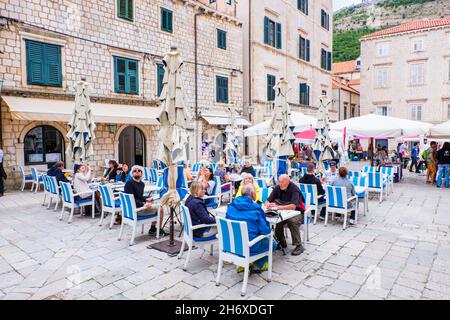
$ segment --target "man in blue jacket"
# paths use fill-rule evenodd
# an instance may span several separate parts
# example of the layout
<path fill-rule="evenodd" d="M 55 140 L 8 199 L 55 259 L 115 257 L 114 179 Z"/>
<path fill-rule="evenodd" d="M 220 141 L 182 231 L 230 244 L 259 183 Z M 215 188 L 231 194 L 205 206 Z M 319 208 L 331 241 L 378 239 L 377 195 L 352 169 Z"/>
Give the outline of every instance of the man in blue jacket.
<path fill-rule="evenodd" d="M 270 226 L 266 219 L 265 214 L 261 207 L 261 204 L 255 203 L 256 193 L 253 185 L 250 184 L 243 187 L 242 196 L 237 198 L 228 206 L 226 214 L 227 219 L 246 222 L 247 224 L 249 239 L 251 241 L 261 235 L 268 235 L 271 231 Z M 257 254 L 269 251 L 269 241 L 267 238 L 258 242 L 250 248 L 250 254 Z M 267 256 L 254 262 L 253 271 L 263 271 L 268 269 L 268 261 Z M 276 243 L 275 240 L 272 244 L 275 251 Z M 238 268 L 238 272 L 244 271 L 242 267 Z"/>
<path fill-rule="evenodd" d="M 66 182 L 70 182 L 69 181 L 65 176 L 62 170 L 64 169 L 64 162 L 60 161 L 57 161 L 54 166 L 50 168 L 47 172 L 48 177 L 49 176 L 53 176 L 55 177 L 58 184 L 58 186 L 60 181 Z"/>
<path fill-rule="evenodd" d="M 416 142 L 413 147 L 411 151 L 411 163 L 409 171 L 412 172 L 413 172 L 413 165 L 415 168 L 416 173 L 420 173 L 420 169 L 418 165 L 419 153 L 419 144 L 420 143 Z"/>

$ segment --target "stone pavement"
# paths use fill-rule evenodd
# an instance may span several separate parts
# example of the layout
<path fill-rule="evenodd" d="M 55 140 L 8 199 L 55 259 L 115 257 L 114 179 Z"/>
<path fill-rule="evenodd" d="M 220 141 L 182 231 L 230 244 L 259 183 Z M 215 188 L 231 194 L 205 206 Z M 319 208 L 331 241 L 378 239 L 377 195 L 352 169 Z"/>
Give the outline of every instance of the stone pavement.
<path fill-rule="evenodd" d="M 183 261 L 146 247 L 151 242 L 147 234 L 137 237 L 135 246 L 128 245 L 131 232 L 127 228 L 122 241 L 117 241 L 118 227 L 109 230 L 105 223 L 101 228 L 98 224 L 99 219 L 75 216 L 72 225 L 58 220 L 58 214 L 41 206 L 42 192 L 36 194 L 27 191 L 7 193 L 0 201 L 0 299 L 240 299 L 242 274 L 237 274 L 234 266 L 225 264 L 221 286 L 214 286 L 217 269 L 217 248 L 211 257 L 209 251 L 201 248 L 194 250 L 187 271 L 182 270 Z M 304 254 L 296 257 L 276 252 L 273 261 L 273 279 L 269 284 L 265 279 L 266 273 L 250 276 L 246 299 L 450 299 L 450 189 L 439 189 L 425 185 L 423 177 L 408 173 L 402 183 L 395 185 L 394 193 L 380 204 L 375 196 L 369 203 L 370 214 L 359 216 L 358 225 L 343 230 L 340 222 L 324 227 L 322 221 L 311 227 L 311 237 Z"/>

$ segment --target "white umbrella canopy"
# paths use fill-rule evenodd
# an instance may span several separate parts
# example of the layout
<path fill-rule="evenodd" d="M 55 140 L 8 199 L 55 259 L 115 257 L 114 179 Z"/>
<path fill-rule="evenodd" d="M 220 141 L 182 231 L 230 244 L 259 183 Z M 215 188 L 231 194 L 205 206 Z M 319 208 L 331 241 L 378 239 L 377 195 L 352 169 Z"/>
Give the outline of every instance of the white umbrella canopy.
<path fill-rule="evenodd" d="M 75 106 L 71 118 L 68 123 L 69 131 L 67 135 L 69 142 L 69 146 L 67 150 L 68 156 L 76 163 L 80 164 L 90 159 L 94 155 L 93 142 L 96 137 L 94 131 L 96 126 L 94 122 L 92 109 L 90 106 L 90 92 L 88 83 L 82 79 L 75 86 Z"/>
<path fill-rule="evenodd" d="M 428 136 L 430 137 L 441 138 L 450 138 L 450 119 L 449 121 L 441 123 L 441 124 L 434 126 L 430 128 Z"/>
<path fill-rule="evenodd" d="M 163 81 L 163 89 L 160 96 L 161 104 L 161 111 L 159 117 L 161 125 L 158 137 L 159 144 L 158 157 L 169 167 L 168 182 L 168 191 L 163 198 L 163 203 L 172 207 L 176 206 L 180 199 L 176 189 L 176 185 L 178 174 L 178 162 L 186 160 L 186 146 L 188 143 L 188 136 L 186 130 L 187 125 L 191 119 L 190 113 L 185 105 L 184 97 L 182 87 L 182 81 L 181 68 L 183 64 L 179 51 L 173 46 L 170 51 L 164 56 L 163 61 L 165 71 Z"/>
<path fill-rule="evenodd" d="M 291 111 L 290 118 L 294 128 L 293 132 L 299 132 L 314 128 L 316 127 L 317 123 L 317 118 L 298 112 Z M 269 134 L 269 129 L 271 121 L 270 119 L 248 128 L 244 130 L 244 136 L 260 136 Z"/>
<path fill-rule="evenodd" d="M 355 136 L 368 137 L 389 137 L 412 136 L 416 136 L 426 134 L 432 125 L 427 123 L 387 116 L 372 114 L 361 116 L 333 123 L 330 125 L 331 129 L 342 132 L 347 127 L 347 134 Z"/>
<path fill-rule="evenodd" d="M 236 109 L 234 105 L 228 107 L 230 114 L 229 125 L 225 128 L 226 141 L 226 145 L 224 151 L 225 156 L 226 154 L 226 160 L 228 164 L 231 164 L 239 162 L 239 142 L 237 138 L 239 133 L 239 129 L 237 125 L 236 114 Z"/>

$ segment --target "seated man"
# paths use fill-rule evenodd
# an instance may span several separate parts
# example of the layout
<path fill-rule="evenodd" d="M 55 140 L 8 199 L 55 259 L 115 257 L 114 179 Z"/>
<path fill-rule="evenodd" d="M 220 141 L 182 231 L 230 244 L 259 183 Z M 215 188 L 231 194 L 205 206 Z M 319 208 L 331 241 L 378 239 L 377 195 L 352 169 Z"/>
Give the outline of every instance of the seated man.
<path fill-rule="evenodd" d="M 261 205 L 255 202 L 256 196 L 256 192 L 254 186 L 251 184 L 245 184 L 242 189 L 242 196 L 237 198 L 228 206 L 226 214 L 227 219 L 246 222 L 247 224 L 249 239 L 251 241 L 261 235 L 268 235 L 271 231 L 270 226 L 266 219 L 265 213 L 262 209 Z M 270 245 L 267 238 L 258 242 L 250 248 L 250 254 L 254 255 L 268 251 Z M 268 261 L 267 256 L 258 260 L 251 267 L 253 271 L 263 271 L 268 269 Z M 239 267 L 237 272 L 242 272 L 243 268 Z M 276 243 L 271 244 L 275 247 Z"/>
<path fill-rule="evenodd" d="M 314 171 L 314 167 L 311 163 L 307 168 L 307 173 L 300 179 L 300 183 L 309 184 L 315 184 L 317 187 L 318 199 L 318 203 L 320 204 L 325 203 L 325 197 L 324 199 L 325 191 L 320 180 L 315 176 Z M 321 211 L 320 216 L 321 218 L 325 217 L 325 207 L 323 207 Z M 331 163 L 334 163 L 334 170 L 336 173 L 336 166 L 334 162 Z M 332 168 L 331 165 L 330 163 L 330 168 Z"/>
<path fill-rule="evenodd" d="M 325 172 L 321 180 L 321 183 L 328 185 L 331 185 L 338 175 L 338 174 L 335 161 L 331 161 L 330 164 L 330 170 Z"/>
<path fill-rule="evenodd" d="M 69 181 L 66 177 L 62 171 L 64 168 L 64 163 L 61 161 L 57 161 L 54 166 L 50 168 L 47 172 L 47 175 L 50 176 L 54 176 L 56 179 L 58 186 L 60 181 L 66 182 L 70 182 Z"/>
<path fill-rule="evenodd" d="M 249 159 L 245 160 L 244 165 L 238 172 L 240 174 L 244 173 L 248 173 L 252 175 L 252 176 L 256 176 L 255 174 L 255 170 L 252 165 L 251 165 Z"/>
<path fill-rule="evenodd" d="M 144 199 L 144 193 L 145 183 L 141 181 L 143 173 L 143 167 L 135 165 L 131 169 L 132 179 L 126 183 L 124 188 L 124 192 L 129 194 L 133 194 L 137 208 L 145 207 L 146 209 L 139 212 L 138 213 L 139 216 L 146 216 L 156 214 L 158 209 L 153 207 L 150 202 L 154 200 L 152 198 Z M 156 235 L 156 222 L 153 222 L 149 231 L 150 236 Z M 163 212 L 161 207 L 160 224 L 162 227 L 163 219 Z M 160 232 L 160 236 L 164 236 L 167 235 L 161 227 Z"/>
<path fill-rule="evenodd" d="M 300 189 L 291 181 L 288 175 L 284 174 L 279 176 L 279 184 L 273 189 L 266 202 L 266 206 L 268 209 L 287 210 L 295 210 L 303 212 L 305 210 Z M 295 247 L 291 254 L 294 255 L 300 255 L 304 250 L 301 241 L 300 231 L 299 229 L 302 219 L 302 215 L 298 215 L 281 223 L 278 223 L 275 230 L 275 235 L 281 247 L 286 248 L 287 245 L 283 230 L 286 223 L 290 230 L 293 244 Z"/>

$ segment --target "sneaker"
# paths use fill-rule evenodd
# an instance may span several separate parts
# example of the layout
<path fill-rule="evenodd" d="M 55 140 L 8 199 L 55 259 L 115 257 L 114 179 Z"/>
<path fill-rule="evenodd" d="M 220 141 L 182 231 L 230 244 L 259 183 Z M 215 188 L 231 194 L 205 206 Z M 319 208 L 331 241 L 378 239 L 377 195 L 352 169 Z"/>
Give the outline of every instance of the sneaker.
<path fill-rule="evenodd" d="M 297 256 L 304 252 L 304 248 L 303 248 L 302 244 L 298 244 L 300 245 L 297 245 L 293 251 L 291 253 L 292 255 Z"/>
<path fill-rule="evenodd" d="M 149 231 L 149 236 L 156 236 L 156 231 L 157 231 L 156 227 L 152 226 Z"/>

